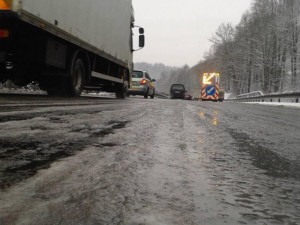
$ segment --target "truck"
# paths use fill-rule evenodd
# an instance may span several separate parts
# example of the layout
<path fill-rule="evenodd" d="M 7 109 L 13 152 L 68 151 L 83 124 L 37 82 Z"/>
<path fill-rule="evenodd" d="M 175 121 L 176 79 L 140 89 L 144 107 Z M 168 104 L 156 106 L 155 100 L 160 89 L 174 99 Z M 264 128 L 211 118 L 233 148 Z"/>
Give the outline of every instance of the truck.
<path fill-rule="evenodd" d="M 83 90 L 96 90 L 116 93 L 116 98 L 125 98 L 130 82 L 133 69 L 133 52 L 143 48 L 145 43 L 144 28 L 135 25 L 134 11 L 131 0 L 21 0 L 0 0 L 0 83 L 11 79 L 16 85 L 23 86 L 33 81 L 38 83 L 40 88 L 46 91 L 49 95 L 80 96 Z M 134 49 L 134 40 L 133 35 L 138 31 L 138 49 Z"/>
<path fill-rule="evenodd" d="M 203 74 L 202 85 L 202 93 L 201 95 L 202 101 L 224 101 L 224 89 L 222 88 L 220 88 L 220 74 L 218 73 L 205 73 Z"/>

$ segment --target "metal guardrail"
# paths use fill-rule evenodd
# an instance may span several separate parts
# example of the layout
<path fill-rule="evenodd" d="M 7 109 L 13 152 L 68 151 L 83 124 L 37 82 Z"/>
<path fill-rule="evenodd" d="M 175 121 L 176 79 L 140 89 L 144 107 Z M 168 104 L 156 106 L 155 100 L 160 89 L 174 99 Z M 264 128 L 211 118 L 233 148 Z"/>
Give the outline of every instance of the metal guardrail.
<path fill-rule="evenodd" d="M 225 101 L 243 102 L 284 102 L 299 103 L 300 97 L 300 92 L 295 92 L 293 93 L 288 93 L 272 94 L 262 95 L 262 96 L 239 98 L 228 99 Z"/>
<path fill-rule="evenodd" d="M 283 102 L 300 103 L 300 92 L 296 92 L 292 93 L 288 93 L 270 94 L 260 96 L 250 97 L 243 97 L 237 98 L 227 99 L 224 101 L 243 102 Z M 155 95 L 155 97 L 165 99 L 169 99 L 169 95 L 168 94 L 156 92 Z"/>

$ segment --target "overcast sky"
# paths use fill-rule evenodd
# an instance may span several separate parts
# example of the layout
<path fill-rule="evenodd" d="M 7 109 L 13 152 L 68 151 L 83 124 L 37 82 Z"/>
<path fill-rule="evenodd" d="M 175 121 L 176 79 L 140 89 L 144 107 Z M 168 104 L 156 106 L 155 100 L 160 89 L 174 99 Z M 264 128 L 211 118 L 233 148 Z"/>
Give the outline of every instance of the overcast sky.
<path fill-rule="evenodd" d="M 208 51 L 211 45 L 209 40 L 222 22 L 231 22 L 234 26 L 238 24 L 244 12 L 250 9 L 252 0 L 133 0 L 133 4 L 135 12 L 136 24 L 145 27 L 146 43 L 146 47 L 140 51 L 135 52 L 134 59 L 135 62 L 162 63 L 172 66 L 181 66 L 186 64 L 192 66 L 199 62 L 203 57 L 204 53 Z"/>

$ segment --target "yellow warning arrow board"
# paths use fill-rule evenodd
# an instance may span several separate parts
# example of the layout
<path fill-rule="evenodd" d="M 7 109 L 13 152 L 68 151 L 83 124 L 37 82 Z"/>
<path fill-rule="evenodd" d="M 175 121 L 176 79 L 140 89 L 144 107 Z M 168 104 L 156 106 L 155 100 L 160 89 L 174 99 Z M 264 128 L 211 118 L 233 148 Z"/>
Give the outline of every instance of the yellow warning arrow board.
<path fill-rule="evenodd" d="M 215 80 L 215 77 L 219 77 L 221 75 L 218 73 L 204 73 L 203 78 L 203 84 L 207 85 L 212 84 L 213 77 Z"/>

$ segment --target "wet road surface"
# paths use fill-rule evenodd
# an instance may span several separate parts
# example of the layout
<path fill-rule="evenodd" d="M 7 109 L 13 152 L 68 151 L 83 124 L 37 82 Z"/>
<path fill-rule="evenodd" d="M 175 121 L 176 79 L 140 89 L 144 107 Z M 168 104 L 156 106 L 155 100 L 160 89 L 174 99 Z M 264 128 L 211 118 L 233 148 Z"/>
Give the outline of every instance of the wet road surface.
<path fill-rule="evenodd" d="M 300 128 L 299 109 L 232 103 L 218 103 L 171 100 L 132 98 L 126 100 L 85 98 L 77 99 L 67 99 L 27 98 L 23 99 L 0 97 L 0 225 L 23 224 L 146 224 L 192 224 L 216 225 L 223 224 L 280 224 L 295 225 L 300 224 Z"/>

